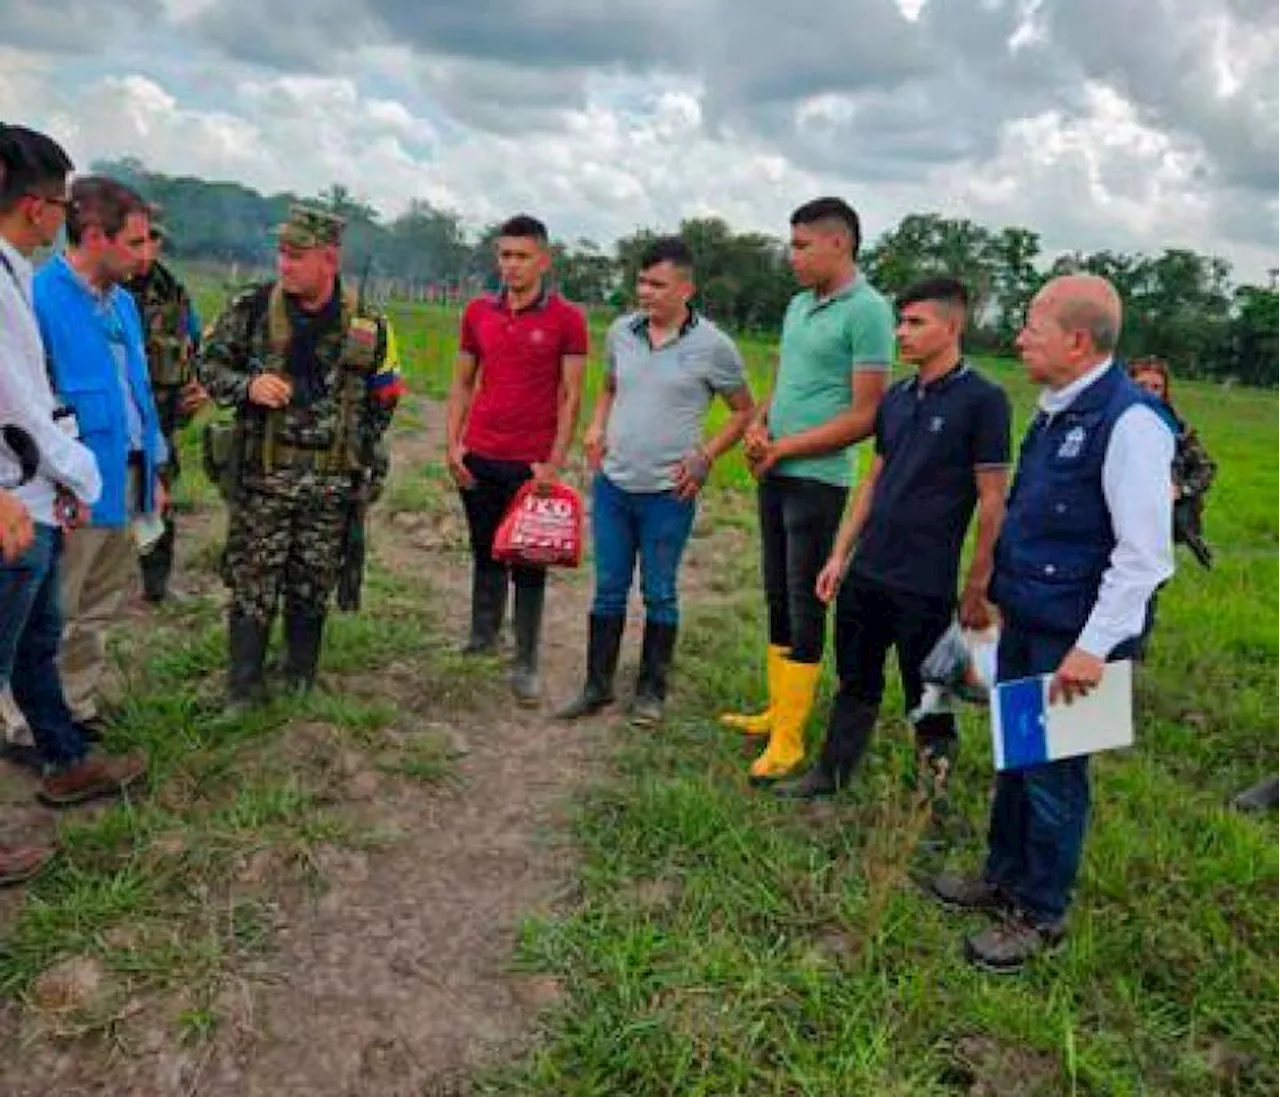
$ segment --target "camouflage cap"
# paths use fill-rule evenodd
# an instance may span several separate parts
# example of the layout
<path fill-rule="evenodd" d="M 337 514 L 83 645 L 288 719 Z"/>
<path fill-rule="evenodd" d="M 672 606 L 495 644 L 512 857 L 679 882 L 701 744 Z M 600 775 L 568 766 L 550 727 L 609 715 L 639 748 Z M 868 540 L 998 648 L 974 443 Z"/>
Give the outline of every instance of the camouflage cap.
<path fill-rule="evenodd" d="M 297 204 L 290 207 L 287 221 L 277 229 L 279 242 L 298 248 L 311 248 L 340 245 L 345 219 L 328 211 L 314 207 Z"/>

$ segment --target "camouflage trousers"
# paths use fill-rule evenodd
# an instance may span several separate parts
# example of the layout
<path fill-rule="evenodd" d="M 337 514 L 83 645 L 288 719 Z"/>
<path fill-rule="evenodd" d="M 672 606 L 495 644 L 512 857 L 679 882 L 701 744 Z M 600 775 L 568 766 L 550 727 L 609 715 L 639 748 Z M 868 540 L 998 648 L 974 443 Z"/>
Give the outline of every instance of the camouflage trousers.
<path fill-rule="evenodd" d="M 340 569 L 344 530 L 351 494 L 349 479 L 284 470 L 247 480 L 229 513 L 228 537 L 222 564 L 223 579 L 231 591 L 231 611 L 265 624 L 271 621 L 282 598 L 287 608 L 313 616 L 322 616 Z"/>

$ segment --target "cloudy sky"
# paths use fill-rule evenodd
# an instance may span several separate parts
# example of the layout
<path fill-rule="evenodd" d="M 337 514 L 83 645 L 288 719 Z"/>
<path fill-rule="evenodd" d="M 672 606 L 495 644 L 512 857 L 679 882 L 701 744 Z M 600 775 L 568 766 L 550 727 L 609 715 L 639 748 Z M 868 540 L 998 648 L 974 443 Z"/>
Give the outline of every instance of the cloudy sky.
<path fill-rule="evenodd" d="M 243 181 L 262 190 L 313 193 L 336 180 L 393 216 L 415 197 L 456 210 L 477 225 L 521 209 L 543 215 L 556 235 L 608 241 L 639 226 L 674 227 L 683 216 L 716 213 L 739 228 L 783 233 L 790 208 L 819 193 L 842 193 L 861 211 L 870 237 L 911 211 L 936 210 L 993 225 L 1018 224 L 1040 230 L 1047 250 L 1193 248 L 1230 258 L 1241 277 L 1259 278 L 1277 262 L 1277 12 L 1274 0 L 842 0 L 826 5 L 760 0 L 82 0 L 0 0 L 0 118 L 46 128 L 63 140 L 77 161 L 131 154 L 156 170 Z"/>

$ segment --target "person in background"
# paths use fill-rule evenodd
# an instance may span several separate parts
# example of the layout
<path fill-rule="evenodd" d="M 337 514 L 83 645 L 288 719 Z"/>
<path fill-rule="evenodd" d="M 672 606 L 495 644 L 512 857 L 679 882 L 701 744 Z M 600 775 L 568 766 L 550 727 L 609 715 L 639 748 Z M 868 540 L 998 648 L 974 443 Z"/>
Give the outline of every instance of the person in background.
<path fill-rule="evenodd" d="M 93 451 L 78 439 L 76 420 L 56 401 L 46 363 L 46 348 L 37 317 L 30 255 L 38 248 L 51 244 L 68 216 L 66 180 L 73 166 L 63 149 L 48 136 L 22 127 L 0 125 L 0 419 L 27 432 L 39 456 L 34 474 L 5 498 L 27 512 L 12 539 L 6 532 L 4 560 L 0 567 L 0 686 L 11 686 L 14 703 L 30 728 L 42 776 L 38 797 L 52 806 L 65 806 L 119 793 L 143 777 L 147 764 L 139 753 L 113 758 L 94 753 L 67 705 L 57 662 L 63 629 L 59 590 L 65 541 L 91 535 L 82 527 L 104 486 Z M 51 851 L 40 847 L 0 848 L 0 884 L 28 878 L 47 861 Z M 14 457 L 0 447 L 0 478 L 12 483 Z"/>
<path fill-rule="evenodd" d="M 520 488 L 530 479 L 543 488 L 556 482 L 566 461 L 577 424 L 589 337 L 584 314 L 546 285 L 552 258 L 546 226 L 535 218 L 521 214 L 503 223 L 495 244 L 502 289 L 468 302 L 461 320 L 458 357 L 447 405 L 446 460 L 466 512 L 473 559 L 470 636 L 462 652 L 467 655 L 495 654 L 511 584 L 514 588 L 515 653 L 509 681 L 518 704 L 536 706 L 542 693 L 538 659 L 547 569 L 525 565 L 512 567 L 494 561 L 492 554 L 495 531 Z"/>
<path fill-rule="evenodd" d="M 133 297 L 145 331 L 147 363 L 160 426 L 168 449 L 168 461 L 162 473 L 168 501 L 162 513 L 164 531 L 153 546 L 139 557 L 144 598 L 153 603 L 163 602 L 171 593 L 170 581 L 174 560 L 176 530 L 172 504 L 172 490 L 181 473 L 177 434 L 208 401 L 208 396 L 194 376 L 194 355 L 200 343 L 200 324 L 196 309 L 183 283 L 160 258 L 167 231 L 154 218 L 157 211 L 153 206 L 148 241 L 137 273 L 124 284 Z"/>
<path fill-rule="evenodd" d="M 1176 445 L 1172 476 L 1174 492 L 1173 519 L 1175 544 L 1186 544 L 1202 567 L 1209 569 L 1212 565 L 1212 550 L 1203 537 L 1202 525 L 1204 500 L 1216 477 L 1217 467 L 1194 428 L 1190 427 L 1176 412 L 1170 395 L 1170 371 L 1166 362 L 1156 357 L 1142 357 L 1131 360 L 1128 367 L 1131 379 L 1161 402 L 1174 429 Z"/>
<path fill-rule="evenodd" d="M 580 694 L 557 714 L 567 720 L 591 714 L 613 701 L 613 680 L 625 625 L 628 599 L 638 559 L 646 613 L 641 658 L 631 713 L 632 724 L 646 727 L 661 722 L 679 622 L 678 571 L 693 523 L 697 499 L 717 458 L 737 444 L 754 409 L 741 357 L 731 339 L 689 305 L 694 293 L 692 253 L 682 239 L 670 237 L 654 240 L 641 257 L 637 288 L 639 310 L 615 321 L 607 335 L 605 382 L 583 442 L 594 476 L 592 512 L 596 585 L 589 623 L 586 681 Z M 703 441 L 705 413 L 716 396 L 731 410 L 728 422 L 710 440 Z"/>

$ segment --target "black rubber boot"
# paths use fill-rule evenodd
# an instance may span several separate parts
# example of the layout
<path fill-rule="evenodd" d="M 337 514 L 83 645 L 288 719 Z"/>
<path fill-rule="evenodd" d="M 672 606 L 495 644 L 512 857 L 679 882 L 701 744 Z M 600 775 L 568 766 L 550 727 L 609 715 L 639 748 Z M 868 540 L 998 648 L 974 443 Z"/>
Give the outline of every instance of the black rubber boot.
<path fill-rule="evenodd" d="M 139 557 L 139 561 L 144 597 L 150 603 L 162 603 L 168 595 L 168 587 L 174 561 L 175 529 L 174 521 L 171 515 L 166 514 L 163 519 L 164 533 L 149 552 Z"/>
<path fill-rule="evenodd" d="M 227 683 L 227 698 L 230 707 L 240 709 L 259 703 L 265 699 L 264 664 L 270 628 L 269 623 L 261 623 L 235 612 L 229 616 L 228 625 L 229 664 Z"/>
<path fill-rule="evenodd" d="M 614 701 L 613 686 L 625 624 L 625 616 L 609 617 L 592 615 L 589 620 L 589 628 L 586 681 L 580 694 L 557 712 L 557 718 L 571 720 L 593 714 Z"/>
<path fill-rule="evenodd" d="M 837 692 L 832 705 L 827 734 L 818 760 L 803 777 L 778 783 L 773 790 L 778 798 L 808 800 L 832 797 L 848 784 L 870 742 L 878 714 L 878 707 Z"/>
<path fill-rule="evenodd" d="M 286 650 L 283 674 L 286 687 L 292 691 L 307 692 L 314 686 L 317 674 L 325 621 L 325 615 L 294 608 L 286 608 L 283 623 Z"/>
<path fill-rule="evenodd" d="M 532 707 L 539 703 L 542 693 L 542 684 L 538 669 L 538 656 L 545 592 L 545 585 L 518 585 L 515 590 L 513 621 L 515 641 L 515 652 L 509 678 L 512 691 L 519 705 Z"/>
<path fill-rule="evenodd" d="M 662 721 L 667 692 L 667 684 L 674 653 L 678 630 L 675 624 L 646 621 L 642 644 L 641 660 L 630 717 L 631 723 L 637 726 L 653 726 Z"/>
<path fill-rule="evenodd" d="M 470 636 L 461 653 L 470 656 L 484 656 L 497 654 L 502 621 L 505 614 L 508 592 L 508 577 L 505 568 L 489 567 L 482 569 L 477 567 L 473 569 Z"/>

